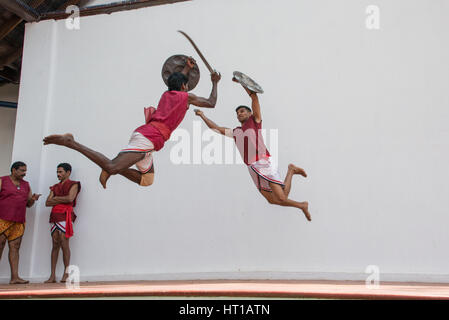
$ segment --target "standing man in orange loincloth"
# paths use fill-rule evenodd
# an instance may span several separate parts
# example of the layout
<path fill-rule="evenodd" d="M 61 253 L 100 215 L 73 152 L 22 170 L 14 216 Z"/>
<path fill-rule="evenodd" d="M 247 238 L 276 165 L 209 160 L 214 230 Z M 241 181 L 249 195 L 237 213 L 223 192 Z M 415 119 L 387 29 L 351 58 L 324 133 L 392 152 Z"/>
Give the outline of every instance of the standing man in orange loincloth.
<path fill-rule="evenodd" d="M 23 235 L 25 230 L 26 214 L 26 208 L 32 207 L 39 198 L 41 194 L 33 194 L 28 182 L 24 180 L 27 171 L 27 167 L 25 163 L 19 161 L 14 163 L 11 168 L 11 175 L 0 177 L 0 259 L 7 241 L 9 248 L 9 260 L 11 271 L 11 277 L 10 284 L 26 284 L 30 282 L 21 278 L 18 276 L 19 267 L 19 251 Z"/>

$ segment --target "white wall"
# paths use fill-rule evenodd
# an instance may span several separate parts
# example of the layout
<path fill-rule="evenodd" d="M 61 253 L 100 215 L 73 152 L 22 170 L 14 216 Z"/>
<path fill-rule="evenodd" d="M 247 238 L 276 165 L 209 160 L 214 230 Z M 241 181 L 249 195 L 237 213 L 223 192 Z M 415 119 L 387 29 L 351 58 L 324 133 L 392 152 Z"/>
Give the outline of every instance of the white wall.
<path fill-rule="evenodd" d="M 449 141 L 449 84 L 448 55 L 449 5 L 445 0 L 375 1 L 381 10 L 381 29 L 376 31 L 365 29 L 366 8 L 373 1 L 335 0 L 305 1 L 197 0 L 189 2 L 84 18 L 78 31 L 66 30 L 64 21 L 27 24 L 14 156 L 29 159 L 29 179 L 34 190 L 44 194 L 44 199 L 28 213 L 27 231 L 22 250 L 21 271 L 23 276 L 39 281 L 49 276 L 50 266 L 49 210 L 43 206 L 49 186 L 56 182 L 55 167 L 61 161 L 71 162 L 74 168 L 73 177 L 82 181 L 82 190 L 76 211 L 79 216 L 71 242 L 72 262 L 80 267 L 82 280 L 133 279 L 262 278 L 364 279 L 367 265 L 379 265 L 382 280 L 449 281 L 448 239 Z M 216 110 L 205 112 L 217 122 L 228 127 L 236 126 L 234 107 L 249 100 L 245 93 L 231 81 L 233 70 L 240 70 L 254 77 L 266 89 L 261 98 L 264 127 L 279 129 L 279 161 L 283 175 L 289 162 L 293 162 L 305 168 L 310 176 L 306 180 L 295 176 L 291 194 L 292 199 L 309 201 L 313 222 L 309 224 L 298 210 L 268 205 L 255 189 L 245 167 L 241 165 L 175 165 L 170 162 L 170 149 L 177 144 L 171 141 L 156 157 L 156 180 L 151 188 L 141 188 L 119 177 L 111 178 L 108 189 L 103 191 L 98 181 L 100 169 L 75 151 L 55 146 L 42 147 L 41 140 L 47 134 L 72 132 L 79 141 L 112 158 L 126 144 L 133 129 L 143 122 L 143 106 L 156 105 L 164 87 L 160 74 L 162 63 L 172 54 L 184 53 L 199 58 L 186 40 L 178 32 L 179 28 L 190 34 L 214 67 L 223 74 Z M 195 94 L 209 95 L 210 85 L 207 69 L 199 62 L 203 76 Z M 190 110 L 180 127 L 192 133 L 195 117 Z M 1 262 L 0 276 L 6 279 L 10 273 L 5 260 Z"/>
<path fill-rule="evenodd" d="M 16 117 L 16 110 L 12 108 L 0 107 L 0 144 L 1 148 L 0 157 L 0 175 L 4 175 L 9 174 L 11 164 L 11 160 L 15 125 Z M 12 84 L 6 84 L 0 87 L 0 101 L 13 102 L 17 103 L 18 99 L 18 94 L 19 86 Z"/>
<path fill-rule="evenodd" d="M 0 159 L 0 169 L 1 175 L 5 175 L 9 174 L 9 170 L 11 165 L 11 160 L 13 145 L 14 132 L 14 128 L 16 117 L 16 109 L 8 108 L 4 108 L 0 107 L 0 144 L 1 148 Z"/>

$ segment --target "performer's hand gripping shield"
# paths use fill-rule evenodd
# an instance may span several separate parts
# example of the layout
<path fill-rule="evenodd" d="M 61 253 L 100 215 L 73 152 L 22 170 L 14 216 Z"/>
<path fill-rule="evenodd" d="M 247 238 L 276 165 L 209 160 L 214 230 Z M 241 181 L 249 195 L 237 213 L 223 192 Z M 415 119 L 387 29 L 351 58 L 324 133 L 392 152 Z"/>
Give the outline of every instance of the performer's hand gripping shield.
<path fill-rule="evenodd" d="M 182 72 L 186 64 L 189 57 L 181 54 L 177 54 L 170 57 L 166 60 L 163 66 L 161 74 L 164 82 L 168 87 L 168 79 L 171 74 L 175 72 Z M 188 91 L 193 90 L 197 85 L 200 79 L 200 71 L 196 62 L 194 66 L 187 75 L 188 79 Z"/>
<path fill-rule="evenodd" d="M 264 93 L 264 92 L 261 86 L 248 76 L 238 71 L 234 71 L 232 80 L 239 83 L 246 88 L 251 91 L 258 93 Z"/>

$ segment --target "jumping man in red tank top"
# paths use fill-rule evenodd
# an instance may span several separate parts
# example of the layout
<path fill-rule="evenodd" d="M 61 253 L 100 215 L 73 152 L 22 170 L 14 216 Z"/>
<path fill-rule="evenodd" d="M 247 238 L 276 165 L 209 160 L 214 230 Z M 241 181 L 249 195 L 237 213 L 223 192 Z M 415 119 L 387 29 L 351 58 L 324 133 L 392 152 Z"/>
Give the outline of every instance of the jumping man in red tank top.
<path fill-rule="evenodd" d="M 119 174 L 142 186 L 148 186 L 152 184 L 154 179 L 154 166 L 151 152 L 159 151 L 170 137 L 171 133 L 176 129 L 183 119 L 188 109 L 190 104 L 200 107 L 209 108 L 215 108 L 217 97 L 217 83 L 222 79 L 218 72 L 211 73 L 212 89 L 209 98 L 202 98 L 188 92 L 188 73 L 194 66 L 196 61 L 192 58 L 188 58 L 183 71 L 173 73 L 168 79 L 168 90 L 163 94 L 155 111 L 146 114 L 146 124 L 137 128 L 132 134 L 128 145 L 112 161 L 102 154 L 78 143 L 70 133 L 62 135 L 51 135 L 44 138 L 44 145 L 51 144 L 61 145 L 77 151 L 81 153 L 102 168 L 100 176 L 100 182 L 105 189 L 107 181 L 111 175 Z M 130 169 L 135 164 L 138 170 Z"/>
<path fill-rule="evenodd" d="M 307 219 L 311 222 L 311 216 L 308 210 L 308 202 L 298 202 L 288 198 L 291 188 L 292 176 L 298 174 L 307 177 L 306 173 L 303 169 L 289 163 L 287 174 L 283 182 L 281 181 L 277 166 L 271 156 L 265 145 L 261 134 L 262 124 L 262 120 L 259 101 L 257 93 L 243 87 L 252 99 L 252 109 L 246 106 L 240 106 L 236 108 L 237 118 L 241 125 L 232 130 L 228 128 L 219 126 L 205 116 L 203 112 L 197 109 L 195 111 L 196 115 L 202 118 L 208 127 L 223 135 L 234 138 L 237 147 L 242 157 L 257 188 L 270 204 L 296 208 L 301 209 Z M 237 82 L 234 78 L 233 81 Z"/>

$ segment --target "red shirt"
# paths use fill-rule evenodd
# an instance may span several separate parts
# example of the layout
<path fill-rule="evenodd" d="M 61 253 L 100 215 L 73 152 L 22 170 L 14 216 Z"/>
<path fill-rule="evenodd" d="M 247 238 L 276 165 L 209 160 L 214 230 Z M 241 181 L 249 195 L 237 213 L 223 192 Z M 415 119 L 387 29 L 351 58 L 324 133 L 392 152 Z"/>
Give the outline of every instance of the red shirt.
<path fill-rule="evenodd" d="M 14 184 L 9 176 L 4 176 L 0 178 L 2 182 L 0 193 L 0 219 L 22 223 L 26 222 L 26 206 L 28 201 L 28 197 L 30 192 L 30 187 L 28 182 L 22 179 L 20 182 L 19 188 Z"/>
<path fill-rule="evenodd" d="M 180 91 L 166 91 L 162 96 L 155 112 L 151 115 L 151 119 L 149 123 L 139 127 L 135 131 L 140 133 L 153 142 L 156 151 L 160 150 L 164 145 L 165 141 L 169 139 L 171 134 L 179 125 L 184 118 L 189 107 L 188 102 L 188 93 Z"/>
<path fill-rule="evenodd" d="M 249 165 L 261 159 L 270 157 L 270 154 L 265 145 L 263 139 L 261 132 L 262 126 L 262 120 L 259 124 L 255 121 L 255 117 L 252 115 L 249 119 L 245 121 L 241 127 L 234 128 L 233 133 L 234 139 L 238 149 L 246 165 Z"/>
<path fill-rule="evenodd" d="M 64 181 L 64 183 L 60 183 L 53 185 L 50 189 L 54 194 L 56 196 L 68 196 L 71 189 L 73 185 L 78 184 L 78 192 L 73 202 L 71 203 L 67 203 L 64 205 L 70 205 L 73 207 L 77 206 L 76 205 L 76 199 L 81 189 L 81 185 L 80 182 L 68 179 L 68 180 Z M 53 212 L 54 206 L 53 208 L 50 217 L 50 223 L 62 221 L 66 221 L 66 215 L 65 213 L 57 212 Z M 71 218 L 73 222 L 74 221 L 76 220 L 76 216 L 74 212 L 72 212 Z"/>

